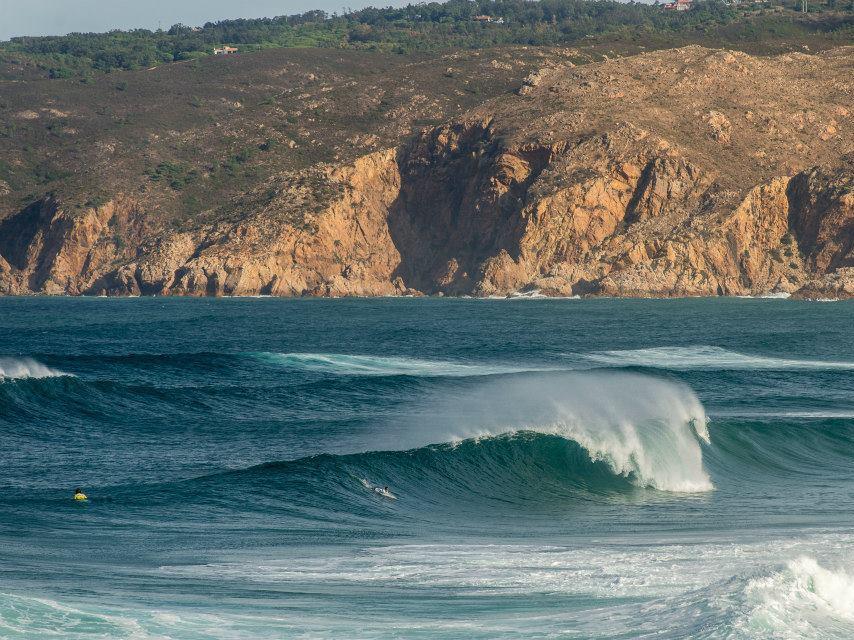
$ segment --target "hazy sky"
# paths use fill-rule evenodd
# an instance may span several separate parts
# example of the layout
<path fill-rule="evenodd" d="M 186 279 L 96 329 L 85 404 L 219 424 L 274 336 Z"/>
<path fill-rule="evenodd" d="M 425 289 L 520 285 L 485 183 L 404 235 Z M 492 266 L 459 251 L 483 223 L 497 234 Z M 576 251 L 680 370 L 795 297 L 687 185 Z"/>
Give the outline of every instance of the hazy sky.
<path fill-rule="evenodd" d="M 369 5 L 382 6 L 408 4 L 402 0 L 247 0 L 0 0 L 0 41 L 21 35 L 53 35 L 79 31 L 103 31 L 118 28 L 144 27 L 154 29 L 161 27 L 165 29 L 178 22 L 193 26 L 220 19 L 242 17 L 268 17 L 297 13 L 316 8 L 340 12 L 345 5 L 354 9 Z"/>

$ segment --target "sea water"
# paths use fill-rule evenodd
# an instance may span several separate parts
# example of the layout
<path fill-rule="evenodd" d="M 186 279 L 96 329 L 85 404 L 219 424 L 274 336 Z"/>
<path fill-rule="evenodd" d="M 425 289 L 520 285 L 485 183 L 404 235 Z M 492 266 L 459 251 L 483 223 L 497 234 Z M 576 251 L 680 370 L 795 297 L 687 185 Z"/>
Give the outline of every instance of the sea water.
<path fill-rule="evenodd" d="M 854 638 L 854 303 L 821 304 L 788 300 L 492 300 L 386 299 L 370 300 L 1 298 L 0 308 L 0 638 Z M 90 501 L 72 501 L 74 487 L 82 485 Z M 388 486 L 396 501 L 377 494 L 374 486 Z"/>

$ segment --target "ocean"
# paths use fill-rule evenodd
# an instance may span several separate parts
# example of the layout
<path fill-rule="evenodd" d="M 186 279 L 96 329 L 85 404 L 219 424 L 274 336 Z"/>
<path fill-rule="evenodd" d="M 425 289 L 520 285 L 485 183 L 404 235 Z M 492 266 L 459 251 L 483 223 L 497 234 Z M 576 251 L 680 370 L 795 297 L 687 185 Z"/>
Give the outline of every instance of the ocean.
<path fill-rule="evenodd" d="M 772 299 L 582 300 L 377 299 L 373 300 L 30 298 L 0 298 L 0 638 L 854 638 L 854 303 Z M 90 497 L 85 503 L 71 500 L 77 485 Z"/>

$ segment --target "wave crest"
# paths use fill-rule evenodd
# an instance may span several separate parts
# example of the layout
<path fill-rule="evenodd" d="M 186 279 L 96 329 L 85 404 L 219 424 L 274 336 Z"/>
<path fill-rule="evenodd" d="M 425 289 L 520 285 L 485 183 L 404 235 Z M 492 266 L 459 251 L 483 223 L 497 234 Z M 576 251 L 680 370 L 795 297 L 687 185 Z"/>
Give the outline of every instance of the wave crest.
<path fill-rule="evenodd" d="M 68 376 L 72 375 L 56 369 L 51 368 L 31 358 L 0 358 L 0 381 L 8 379 L 46 378 Z"/>
<path fill-rule="evenodd" d="M 626 367 L 631 366 L 677 370 L 705 369 L 714 370 L 752 370 L 756 369 L 777 370 L 854 370 L 854 362 L 788 359 L 744 354 L 717 347 L 703 345 L 687 347 L 661 347 L 630 350 L 617 350 L 597 352 L 585 354 L 585 358 L 601 365 L 616 367 Z"/>
<path fill-rule="evenodd" d="M 329 353 L 279 353 L 263 352 L 252 355 L 264 361 L 287 368 L 326 374 L 358 376 L 388 376 L 403 375 L 427 377 L 464 377 L 503 374 L 542 370 L 536 367 L 522 367 L 491 364 L 460 363 L 449 361 L 437 361 L 403 357 L 392 357 L 368 355 L 356 355 Z"/>

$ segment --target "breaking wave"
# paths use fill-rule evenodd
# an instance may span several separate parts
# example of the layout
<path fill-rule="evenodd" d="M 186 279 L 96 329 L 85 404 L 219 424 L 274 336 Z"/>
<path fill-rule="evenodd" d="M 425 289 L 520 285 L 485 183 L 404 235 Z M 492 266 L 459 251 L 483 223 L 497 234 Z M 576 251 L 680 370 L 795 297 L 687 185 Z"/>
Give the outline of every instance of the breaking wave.
<path fill-rule="evenodd" d="M 703 369 L 712 370 L 752 370 L 756 369 L 775 370 L 854 370 L 854 362 L 792 359 L 770 357 L 744 354 L 712 346 L 693 346 L 691 347 L 661 347 L 632 350 L 612 350 L 585 354 L 586 358 L 593 362 L 610 367 L 624 367 L 631 366 L 676 370 Z"/>
<path fill-rule="evenodd" d="M 462 377 L 516 373 L 528 371 L 545 370 L 541 368 L 463 363 L 448 361 L 435 361 L 403 357 L 388 357 L 368 355 L 355 355 L 328 353 L 264 353 L 253 354 L 261 360 L 291 369 L 338 375 L 363 376 L 385 376 L 404 375 L 428 377 Z"/>
<path fill-rule="evenodd" d="M 698 398 L 687 385 L 640 374 L 617 372 L 565 372 L 557 374 L 533 374 L 512 380 L 500 379 L 484 383 L 478 388 L 455 399 L 434 402 L 431 410 L 434 433 L 441 434 L 442 414 L 448 424 L 443 439 L 451 441 L 527 431 L 564 438 L 581 446 L 594 462 L 604 462 L 615 474 L 629 478 L 637 485 L 669 491 L 690 492 L 712 490 L 713 486 L 703 466 L 701 442 L 709 443 L 706 413 Z M 429 433 L 430 426 L 423 424 L 417 426 L 420 434 Z"/>
<path fill-rule="evenodd" d="M 706 492 L 714 488 L 703 462 L 701 443 L 710 443 L 705 411 L 694 393 L 685 385 L 637 374 L 592 372 L 552 375 L 532 374 L 519 378 L 488 381 L 443 402 L 431 400 L 424 422 L 415 421 L 390 434 L 387 441 L 377 440 L 377 451 L 344 455 L 327 454 L 293 461 L 270 463 L 236 473 L 242 474 L 269 473 L 270 468 L 303 478 L 317 493 L 328 497 L 330 474 L 349 487 L 346 477 L 368 478 L 377 483 L 392 484 L 404 493 L 428 490 L 427 503 L 439 495 L 459 494 L 462 487 L 503 499 L 533 491 L 535 500 L 553 491 L 569 497 L 579 490 L 591 492 L 648 488 L 670 492 Z M 285 486 L 294 487 L 292 476 Z M 402 442 L 411 446 L 401 451 Z"/>
<path fill-rule="evenodd" d="M 72 375 L 56 369 L 51 368 L 31 358 L 0 358 L 0 382 L 6 379 L 46 378 L 68 376 Z"/>
<path fill-rule="evenodd" d="M 854 577 L 843 570 L 834 571 L 822 566 L 813 558 L 802 556 L 788 562 L 784 569 L 767 576 L 750 580 L 744 591 L 746 602 L 745 612 L 734 623 L 735 637 L 753 638 L 757 637 L 790 638 L 850 638 L 854 630 Z"/>

